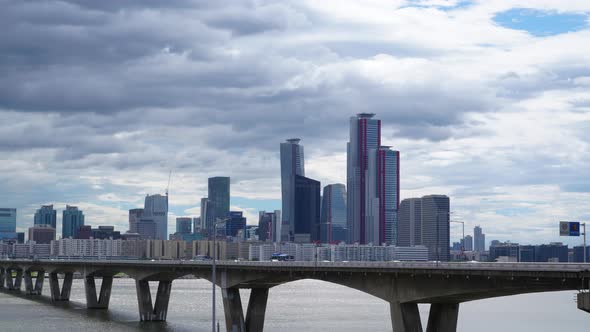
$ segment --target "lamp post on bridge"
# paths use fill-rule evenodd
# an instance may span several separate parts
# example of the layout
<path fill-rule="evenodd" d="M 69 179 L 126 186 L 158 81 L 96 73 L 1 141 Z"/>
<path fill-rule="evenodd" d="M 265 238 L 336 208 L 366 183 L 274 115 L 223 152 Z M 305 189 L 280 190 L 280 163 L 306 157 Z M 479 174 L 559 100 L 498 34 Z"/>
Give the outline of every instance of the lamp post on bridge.
<path fill-rule="evenodd" d="M 466 245 L 465 239 L 464 222 L 462 221 L 450 220 L 450 222 L 457 223 L 461 223 L 462 225 L 462 240 L 463 246 L 462 244 L 461 251 L 462 253 L 465 257 L 464 253 L 465 249 L 465 243 Z"/>
<path fill-rule="evenodd" d="M 217 218 L 213 225 L 213 246 L 212 269 L 212 332 L 216 332 L 216 304 L 215 300 L 216 294 L 216 263 L 217 249 L 216 245 L 217 229 L 217 225 L 226 222 L 232 218 L 227 217 L 225 218 Z M 225 228 L 224 231 L 225 234 Z"/>
<path fill-rule="evenodd" d="M 449 223 L 450 221 L 450 215 L 454 213 L 452 211 L 449 211 L 445 212 L 437 212 L 436 215 L 436 262 L 437 268 L 440 261 L 440 243 L 439 245 L 440 237 L 439 229 L 440 227 L 439 216 L 441 215 L 445 215 L 449 217 Z M 446 243 L 447 248 L 448 250 L 449 243 Z M 450 229 L 450 224 L 449 227 Z"/>

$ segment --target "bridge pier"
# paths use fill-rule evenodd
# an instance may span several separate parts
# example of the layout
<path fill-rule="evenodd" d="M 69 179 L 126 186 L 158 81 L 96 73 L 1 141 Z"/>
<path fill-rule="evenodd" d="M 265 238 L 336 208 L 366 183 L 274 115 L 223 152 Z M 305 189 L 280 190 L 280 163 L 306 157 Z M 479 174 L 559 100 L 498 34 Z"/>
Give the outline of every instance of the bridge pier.
<path fill-rule="evenodd" d="M 249 299 L 245 323 L 246 331 L 251 332 L 262 332 L 264 327 L 265 314 L 268 296 L 269 292 L 269 288 L 252 288 Z"/>
<path fill-rule="evenodd" d="M 22 281 L 23 270 L 21 269 L 17 269 L 7 268 L 6 271 L 6 280 L 7 288 L 12 291 L 19 290 L 20 290 Z M 12 275 L 13 271 L 16 271 L 16 277 L 15 279 Z"/>
<path fill-rule="evenodd" d="M 26 270 L 24 274 L 25 285 L 26 295 L 41 295 L 45 276 L 45 271 L 41 270 L 36 271 Z M 34 278 L 35 282 L 33 285 L 33 280 L 32 273 L 37 271 L 37 276 Z"/>
<path fill-rule="evenodd" d="M 246 332 L 245 326 L 242 305 L 240 295 L 239 288 L 235 287 L 229 288 L 222 288 L 222 294 L 224 309 L 226 325 L 226 330 L 229 332 Z"/>
<path fill-rule="evenodd" d="M 94 276 L 85 276 L 85 281 L 84 281 L 87 304 L 87 309 L 108 309 L 110 298 L 113 279 L 113 276 L 103 276 L 99 296 L 97 297 L 96 285 Z"/>
<path fill-rule="evenodd" d="M 240 293 L 240 289 L 236 287 L 222 288 L 222 296 L 223 300 L 226 325 L 227 332 L 263 332 L 265 315 L 268 296 L 269 292 L 269 288 L 263 287 L 252 288 L 247 308 L 246 319 L 244 317 Z"/>
<path fill-rule="evenodd" d="M 163 280 L 159 281 L 158 289 L 157 291 L 155 305 L 152 302 L 150 290 L 149 281 L 145 280 L 136 280 L 136 286 L 140 319 L 142 321 L 165 321 L 167 316 L 168 306 L 171 292 L 172 280 Z"/>
<path fill-rule="evenodd" d="M 427 328 L 426 332 L 455 332 L 457 327 L 458 314 L 459 310 L 459 303 L 433 303 L 431 305 L 428 322 Z"/>
<path fill-rule="evenodd" d="M 421 332 L 423 331 L 419 312 L 417 303 L 410 303 L 390 302 L 390 308 L 393 331 L 396 332 Z"/>
<path fill-rule="evenodd" d="M 49 282 L 51 291 L 51 295 L 52 301 L 69 301 L 70 297 L 70 293 L 73 279 L 73 272 L 68 272 L 64 273 L 64 277 L 62 286 L 61 291 L 59 284 L 58 275 L 55 271 L 49 274 Z"/>

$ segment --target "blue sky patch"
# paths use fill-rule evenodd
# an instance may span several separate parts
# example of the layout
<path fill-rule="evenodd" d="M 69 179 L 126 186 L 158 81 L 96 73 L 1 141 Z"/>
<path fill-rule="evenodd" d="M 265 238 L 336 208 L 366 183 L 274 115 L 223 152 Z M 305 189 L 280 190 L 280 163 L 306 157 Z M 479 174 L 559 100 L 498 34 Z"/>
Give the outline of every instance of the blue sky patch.
<path fill-rule="evenodd" d="M 518 30 L 523 30 L 535 36 L 540 37 L 551 36 L 569 32 L 573 32 L 581 30 L 587 27 L 588 15 L 569 13 L 558 13 L 554 11 L 546 11 L 524 8 L 515 8 L 496 14 L 493 19 L 499 25 L 506 28 Z"/>

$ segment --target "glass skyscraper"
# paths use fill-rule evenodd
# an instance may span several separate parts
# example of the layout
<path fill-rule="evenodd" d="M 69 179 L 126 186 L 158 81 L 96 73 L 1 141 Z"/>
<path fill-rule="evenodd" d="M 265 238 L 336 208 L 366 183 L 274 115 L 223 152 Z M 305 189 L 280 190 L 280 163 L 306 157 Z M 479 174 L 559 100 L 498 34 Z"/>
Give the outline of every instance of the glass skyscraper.
<path fill-rule="evenodd" d="M 229 217 L 230 207 L 230 177 L 213 177 L 208 179 L 208 200 L 212 203 L 213 220 L 216 221 L 218 217 L 221 219 Z"/>
<path fill-rule="evenodd" d="M 0 233 L 15 233 L 16 231 L 16 212 L 17 212 L 15 208 L 0 208 Z"/>
<path fill-rule="evenodd" d="M 397 229 L 399 201 L 400 175 L 400 163 L 399 152 L 381 145 L 381 121 L 373 118 L 375 114 L 369 113 L 362 113 L 350 118 L 350 141 L 347 146 L 347 214 L 348 242 L 364 244 L 371 243 L 376 245 L 387 244 L 395 245 L 397 241 Z"/>
<path fill-rule="evenodd" d="M 401 201 L 398 216 L 399 216 L 398 225 L 398 234 L 397 245 L 406 247 L 420 245 L 422 244 L 422 219 L 421 198 L 409 198 Z"/>
<path fill-rule="evenodd" d="M 209 199 L 205 197 L 206 198 L 201 198 L 200 209 L 200 216 L 202 231 L 209 239 L 212 239 L 214 232 L 215 218 L 213 210 L 213 204 Z"/>
<path fill-rule="evenodd" d="M 304 161 L 304 147 L 300 144 L 300 139 L 296 138 L 292 138 L 280 144 L 281 181 L 282 205 L 282 221 L 278 231 L 281 235 L 281 241 L 288 241 L 293 239 L 295 231 L 295 181 L 295 176 L 305 176 Z"/>
<path fill-rule="evenodd" d="M 295 196 L 293 208 L 294 208 L 294 229 L 293 242 L 301 242 L 320 241 L 320 182 L 300 175 L 295 175 Z"/>
<path fill-rule="evenodd" d="M 482 231 L 482 228 L 479 226 L 475 226 L 474 229 L 474 250 L 480 252 L 486 251 L 485 250 L 485 235 Z"/>
<path fill-rule="evenodd" d="M 158 194 L 155 195 L 147 195 L 145 199 L 145 203 L 144 208 L 143 215 L 142 219 L 151 219 L 155 224 L 156 231 L 155 235 L 155 239 L 162 240 L 167 240 L 168 214 L 168 196 L 165 196 Z"/>
<path fill-rule="evenodd" d="M 0 208 L 0 240 L 5 239 L 17 239 L 16 226 L 16 220 L 17 212 L 15 208 Z"/>
<path fill-rule="evenodd" d="M 336 242 L 347 241 L 347 220 L 346 216 L 347 212 L 347 196 L 345 184 L 331 184 L 324 187 L 323 191 L 321 213 L 320 231 L 321 243 L 332 243 Z"/>
<path fill-rule="evenodd" d="M 73 238 L 77 238 L 81 226 L 84 226 L 84 216 L 83 212 L 76 207 L 72 206 L 66 205 L 66 210 L 63 210 L 62 217 L 62 238 L 67 238 L 71 237 Z"/>
<path fill-rule="evenodd" d="M 450 201 L 448 196 L 444 195 L 428 195 L 421 198 L 422 212 L 422 238 L 423 244 L 429 249 L 429 260 L 450 261 L 450 256 L 449 248 L 450 240 Z"/>
<path fill-rule="evenodd" d="M 48 225 L 53 228 L 55 229 L 56 227 L 56 210 L 53 209 L 53 205 L 45 205 L 40 208 L 41 209 L 36 210 L 36 212 L 34 216 L 34 225 Z"/>

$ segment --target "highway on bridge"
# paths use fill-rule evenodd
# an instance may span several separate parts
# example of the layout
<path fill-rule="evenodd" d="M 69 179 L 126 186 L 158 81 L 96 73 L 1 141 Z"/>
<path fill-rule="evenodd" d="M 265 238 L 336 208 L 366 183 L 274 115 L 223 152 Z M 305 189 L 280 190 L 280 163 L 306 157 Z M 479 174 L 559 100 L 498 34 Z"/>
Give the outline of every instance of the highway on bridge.
<path fill-rule="evenodd" d="M 430 303 L 431 307 L 426 331 L 456 331 L 460 303 L 479 299 L 527 293 L 567 290 L 578 290 L 578 308 L 590 312 L 590 295 L 587 291 L 590 277 L 590 264 L 562 263 L 394 262 L 280 262 L 218 261 L 215 283 L 221 288 L 227 331 L 263 331 L 268 294 L 272 287 L 301 279 L 316 279 L 351 287 L 389 302 L 393 331 L 423 331 L 418 310 L 417 303 Z M 25 284 L 25 292 L 31 296 L 40 295 L 44 284 L 45 275 L 49 276 L 52 301 L 69 301 L 73 273 L 79 273 L 84 279 L 87 307 L 91 309 L 108 309 L 113 278 L 116 274 L 123 273 L 136 280 L 139 316 L 142 321 L 159 321 L 166 320 L 169 298 L 173 280 L 188 275 L 212 281 L 212 261 L 176 260 L 150 261 L 146 260 L 47 259 L 37 260 L 0 260 L 0 285 L 12 291 L 20 291 L 23 279 Z M 252 289 L 245 316 L 239 293 L 244 288 Z M 158 289 L 155 302 L 150 298 L 149 281 L 158 281 Z M 102 279 L 101 286 L 98 291 L 95 282 L 96 277 Z M 64 278 L 61 288 L 57 278 Z"/>

